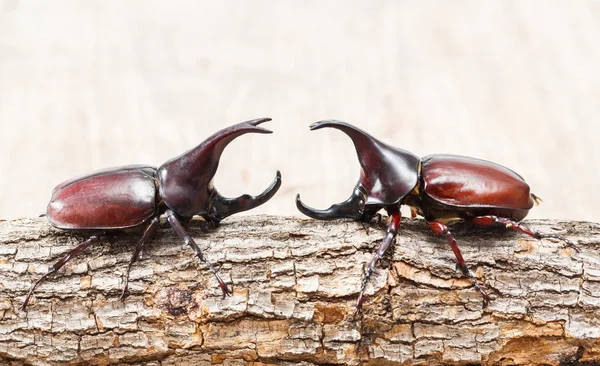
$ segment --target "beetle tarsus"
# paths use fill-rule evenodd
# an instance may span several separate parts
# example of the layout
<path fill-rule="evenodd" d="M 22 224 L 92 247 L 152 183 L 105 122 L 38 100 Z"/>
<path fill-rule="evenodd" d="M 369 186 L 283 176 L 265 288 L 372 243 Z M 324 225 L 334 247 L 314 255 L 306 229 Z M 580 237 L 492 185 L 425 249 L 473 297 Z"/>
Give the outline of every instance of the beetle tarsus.
<path fill-rule="evenodd" d="M 223 299 L 227 296 L 231 296 L 232 294 L 228 287 L 225 283 L 221 278 L 219 274 L 220 271 L 222 267 L 222 265 L 217 269 L 213 267 L 211 263 L 209 263 L 203 256 L 198 258 L 208 266 L 211 271 L 215 276 L 218 282 L 219 286 L 222 291 L 222 299 Z"/>
<path fill-rule="evenodd" d="M 359 294 L 356 305 L 356 313 L 360 313 L 362 308 L 364 293 L 367 284 L 375 268 L 377 261 L 381 259 L 394 240 L 395 239 L 400 222 L 400 211 L 396 211 L 391 214 L 386 235 L 382 243 L 369 263 L 365 272 L 362 280 Z"/>
<path fill-rule="evenodd" d="M 473 285 L 479 292 L 483 296 L 484 306 L 487 306 L 491 300 L 488 294 L 484 291 L 471 272 L 466 264 L 455 239 L 452 234 L 447 227 L 447 226 L 440 222 L 434 221 L 427 222 L 432 230 L 436 233 L 446 235 L 447 238 L 451 246 L 453 253 L 454 253 L 459 267 L 463 273 L 465 275 L 469 278 Z"/>
<path fill-rule="evenodd" d="M 220 287 L 223 293 L 223 298 L 228 295 L 230 295 L 230 291 L 227 286 L 224 282 L 219 275 L 217 271 L 214 267 L 204 256 L 202 252 L 197 244 L 185 230 L 181 224 L 175 213 L 171 210 L 166 210 L 165 214 L 167 219 L 171 226 L 181 239 L 193 249 L 196 257 L 206 265 L 213 274 L 217 280 Z"/>
<path fill-rule="evenodd" d="M 152 235 L 156 232 L 160 225 L 160 218 L 157 216 L 152 219 L 145 230 L 142 237 L 138 242 L 135 249 L 134 253 L 131 258 L 128 264 L 125 277 L 125 283 L 119 300 L 123 302 L 127 295 L 129 279 L 131 269 L 134 262 L 138 259 L 141 252 L 145 244 L 150 240 Z"/>
<path fill-rule="evenodd" d="M 222 299 L 225 299 L 227 295 L 228 296 L 231 296 L 232 294 L 231 292 L 225 283 L 221 281 L 220 283 L 219 281 L 219 285 L 222 291 Z"/>
<path fill-rule="evenodd" d="M 552 238 L 560 240 L 564 242 L 570 247 L 578 253 L 581 253 L 581 249 L 574 243 L 570 240 L 562 236 L 555 234 L 547 234 L 537 233 L 539 234 L 535 237 L 539 239 L 548 238 Z"/>
<path fill-rule="evenodd" d="M 581 252 L 580 248 L 574 243 L 570 240 L 562 236 L 555 234 L 547 234 L 541 233 L 534 229 L 532 229 L 516 221 L 505 218 L 495 216 L 491 215 L 481 216 L 471 219 L 471 223 L 481 226 L 489 226 L 495 224 L 503 224 L 506 228 L 510 228 L 518 231 L 537 239 L 550 238 L 561 240 L 574 250 L 579 253 Z"/>
<path fill-rule="evenodd" d="M 209 261 L 205 259 L 201 252 L 200 253 L 199 248 L 197 253 L 196 251 L 196 256 L 206 265 L 213 274 L 217 280 L 220 288 L 222 292 L 222 296 L 223 300 L 226 296 L 231 296 L 231 292 L 225 283 L 219 275 L 217 270 L 214 267 Z M 196 247 L 197 248 L 198 248 L 195 242 L 193 242 Z"/>
<path fill-rule="evenodd" d="M 58 271 L 66 263 L 74 256 L 91 245 L 106 240 L 108 236 L 102 235 L 94 235 L 82 243 L 72 250 L 65 256 L 53 265 L 48 271 L 48 272 L 38 279 L 31 287 L 26 297 L 22 306 L 21 305 L 21 310 L 25 311 L 32 295 L 35 289 L 45 278 Z"/>

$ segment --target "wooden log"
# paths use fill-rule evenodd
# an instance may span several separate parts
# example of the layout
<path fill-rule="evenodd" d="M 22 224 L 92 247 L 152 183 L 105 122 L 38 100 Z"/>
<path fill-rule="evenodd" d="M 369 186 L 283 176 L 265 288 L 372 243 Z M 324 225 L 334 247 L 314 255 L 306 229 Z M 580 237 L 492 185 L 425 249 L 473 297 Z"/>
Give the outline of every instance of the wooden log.
<path fill-rule="evenodd" d="M 215 279 L 165 224 L 131 272 L 130 294 L 123 303 L 118 300 L 125 270 L 137 238 L 125 235 L 111 243 L 99 244 L 80 254 L 38 288 L 26 313 L 19 309 L 32 282 L 85 237 L 52 228 L 44 218 L 0 222 L 0 359 L 6 364 L 113 364 L 120 363 L 160 365 L 370 364 L 555 364 L 600 360 L 600 224 L 584 222 L 526 221 L 527 225 L 544 232 L 559 233 L 575 241 L 583 251 L 578 254 L 555 239 L 536 240 L 511 230 L 457 225 L 453 229 L 468 265 L 493 298 L 485 308 L 481 297 L 456 267 L 454 256 L 444 237 L 433 235 L 422 220 L 404 219 L 393 251 L 381 264 L 369 284 L 362 319 L 353 319 L 354 308 L 364 263 L 370 259 L 385 233 L 384 223 L 365 228 L 359 223 L 342 220 L 326 222 L 290 217 L 264 216 L 238 216 L 227 219 L 219 228 L 203 234 L 196 219 L 187 227 L 210 261 L 221 267 L 220 274 L 233 289 L 233 295 L 222 300 Z"/>

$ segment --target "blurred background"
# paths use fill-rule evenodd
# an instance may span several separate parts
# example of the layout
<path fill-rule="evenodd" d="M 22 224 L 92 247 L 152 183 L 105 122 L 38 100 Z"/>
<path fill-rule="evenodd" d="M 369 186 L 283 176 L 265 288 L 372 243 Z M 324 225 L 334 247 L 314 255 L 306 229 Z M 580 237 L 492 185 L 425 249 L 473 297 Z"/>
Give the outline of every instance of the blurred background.
<path fill-rule="evenodd" d="M 600 1 L 592 1 L 352 1 L 133 1 L 41 1 L 0 0 L 0 190 L 2 219 L 32 216 L 44 212 L 53 187 L 67 178 L 101 168 L 136 163 L 159 164 L 195 146 L 217 130 L 242 121 L 265 116 L 275 119 L 264 126 L 274 131 L 273 135 L 243 135 L 226 148 L 214 183 L 223 195 L 256 194 L 268 186 L 279 168 L 284 182 L 276 197 L 252 213 L 297 214 L 293 198 L 298 191 L 307 204 L 320 209 L 348 198 L 358 178 L 359 166 L 351 141 L 341 132 L 329 129 L 310 132 L 308 126 L 317 120 L 333 118 L 350 122 L 388 143 L 422 156 L 433 153 L 452 153 L 474 156 L 502 164 L 520 173 L 545 202 L 532 210 L 530 217 L 600 221 L 599 174 L 600 58 Z"/>

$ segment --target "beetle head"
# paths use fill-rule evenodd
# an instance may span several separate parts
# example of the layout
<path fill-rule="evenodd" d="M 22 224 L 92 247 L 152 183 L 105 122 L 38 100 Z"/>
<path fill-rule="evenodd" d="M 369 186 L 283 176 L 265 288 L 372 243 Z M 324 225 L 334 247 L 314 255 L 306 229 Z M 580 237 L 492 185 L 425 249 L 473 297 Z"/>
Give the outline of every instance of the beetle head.
<path fill-rule="evenodd" d="M 351 218 L 363 221 L 368 221 L 382 208 L 400 204 L 402 200 L 418 183 L 418 166 L 420 159 L 410 152 L 390 146 L 374 138 L 365 132 L 347 123 L 333 120 L 326 120 L 312 124 L 309 129 L 315 130 L 327 127 L 336 128 L 347 134 L 353 141 L 361 167 L 360 178 L 350 198 L 342 203 L 336 204 L 325 210 L 316 210 L 305 205 L 300 199 L 300 194 L 296 198 L 296 203 L 299 210 L 308 216 L 319 219 Z"/>
<path fill-rule="evenodd" d="M 217 169 L 221 155 L 226 146 L 236 138 L 246 133 L 258 133 L 267 134 L 273 132 L 257 125 L 272 120 L 268 118 L 261 118 L 237 124 L 219 131 L 194 148 L 183 154 L 164 163 L 157 171 L 157 177 L 159 185 L 159 194 L 164 203 L 180 216 L 187 217 L 198 215 L 208 216 L 212 219 L 219 221 L 226 217 L 236 213 L 254 208 L 268 201 L 277 191 L 281 184 L 281 175 L 278 171 L 275 179 L 265 191 L 257 196 L 251 196 L 246 194 L 236 198 L 226 198 L 220 195 L 213 185 L 212 181 Z"/>

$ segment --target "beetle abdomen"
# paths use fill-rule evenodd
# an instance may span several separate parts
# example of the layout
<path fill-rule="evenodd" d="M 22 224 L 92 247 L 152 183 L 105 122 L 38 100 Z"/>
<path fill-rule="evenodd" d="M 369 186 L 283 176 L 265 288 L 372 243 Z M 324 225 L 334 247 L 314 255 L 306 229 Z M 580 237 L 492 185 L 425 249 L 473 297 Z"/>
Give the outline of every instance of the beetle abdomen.
<path fill-rule="evenodd" d="M 47 209 L 47 216 L 52 225 L 62 229 L 116 229 L 132 227 L 139 225 L 154 215 L 156 208 L 155 198 L 156 190 L 153 174 L 154 170 L 150 167 L 134 166 L 128 166 L 94 173 L 57 185 Z"/>
<path fill-rule="evenodd" d="M 498 164 L 483 160 L 468 157 L 453 155 L 441 155 L 437 154 L 428 156 L 422 159 L 422 176 L 424 184 L 423 192 L 441 203 L 452 206 L 465 207 L 488 207 L 518 210 L 529 210 L 533 205 L 533 200 L 530 193 L 530 188 L 520 175 L 509 169 Z"/>

